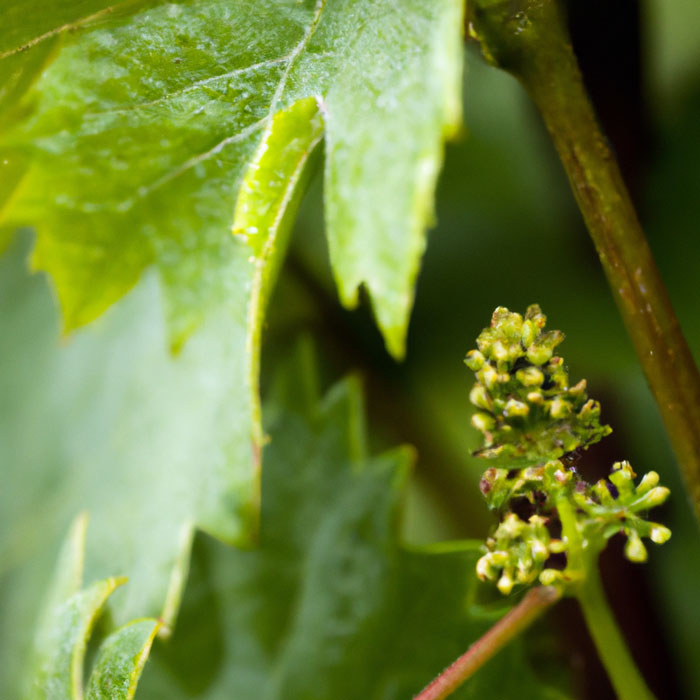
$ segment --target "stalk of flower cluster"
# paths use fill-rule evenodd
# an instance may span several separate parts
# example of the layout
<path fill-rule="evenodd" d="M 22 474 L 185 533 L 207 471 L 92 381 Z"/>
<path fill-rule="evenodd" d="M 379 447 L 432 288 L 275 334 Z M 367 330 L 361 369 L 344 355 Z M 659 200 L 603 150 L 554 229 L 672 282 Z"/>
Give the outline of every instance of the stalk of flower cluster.
<path fill-rule="evenodd" d="M 528 591 L 519 604 L 512 609 L 480 638 L 470 646 L 468 650 L 431 682 L 422 692 L 415 696 L 415 700 L 440 700 L 447 697 L 466 681 L 489 660 L 520 633 L 526 629 L 550 607 L 560 599 L 561 595 L 557 588 L 549 586 L 539 586 Z"/>

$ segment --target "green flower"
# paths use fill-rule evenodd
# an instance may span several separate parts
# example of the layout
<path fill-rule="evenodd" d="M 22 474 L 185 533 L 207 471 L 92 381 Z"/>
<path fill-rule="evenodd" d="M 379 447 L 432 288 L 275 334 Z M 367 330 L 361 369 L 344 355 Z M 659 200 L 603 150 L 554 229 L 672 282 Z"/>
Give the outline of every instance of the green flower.
<path fill-rule="evenodd" d="M 524 317 L 501 306 L 494 311 L 490 327 L 484 329 L 477 339 L 478 349 L 468 352 L 464 363 L 475 372 L 476 381 L 470 393 L 470 400 L 479 410 L 472 416 L 472 425 L 484 435 L 484 446 L 476 454 L 510 467 L 532 465 L 558 458 L 576 449 L 589 446 L 611 432 L 611 427 L 600 424 L 600 405 L 587 397 L 585 379 L 572 386 L 562 359 L 555 354 L 555 348 L 565 339 L 561 331 L 545 331 L 546 319 L 538 305 L 530 305 Z"/>
<path fill-rule="evenodd" d="M 643 562 L 648 557 L 643 537 L 660 544 L 670 539 L 671 531 L 663 525 L 645 520 L 646 511 L 666 501 L 670 490 L 659 485 L 659 474 L 650 471 L 635 485 L 636 475 L 628 461 L 614 463 L 608 478 L 590 485 L 560 459 L 574 450 L 584 449 L 611 432 L 611 427 L 599 424 L 600 405 L 587 397 L 585 379 L 571 387 L 562 358 L 554 353 L 564 336 L 560 331 L 545 331 L 546 318 L 536 304 L 529 307 L 524 317 L 499 306 L 493 314 L 491 325 L 477 339 L 478 349 L 469 352 L 465 361 L 478 379 L 470 391 L 470 400 L 478 409 L 471 422 L 484 436 L 484 446 L 474 454 L 493 461 L 498 465 L 485 470 L 479 485 L 489 507 L 499 512 L 501 520 L 485 544 L 485 552 L 477 564 L 477 575 L 483 580 L 493 580 L 503 594 L 509 594 L 515 586 L 539 583 L 567 588 L 578 584 L 611 537 L 619 533 L 626 537 L 625 556 L 632 561 Z"/>

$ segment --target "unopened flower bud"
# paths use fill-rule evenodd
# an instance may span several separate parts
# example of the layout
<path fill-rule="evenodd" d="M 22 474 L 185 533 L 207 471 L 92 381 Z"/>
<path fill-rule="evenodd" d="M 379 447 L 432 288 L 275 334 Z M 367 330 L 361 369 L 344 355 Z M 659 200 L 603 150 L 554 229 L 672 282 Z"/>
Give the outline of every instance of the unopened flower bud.
<path fill-rule="evenodd" d="M 544 401 L 543 394 L 539 391 L 532 391 L 527 394 L 527 400 L 532 404 L 541 405 Z"/>
<path fill-rule="evenodd" d="M 562 553 L 566 551 L 566 542 L 560 539 L 552 539 L 549 545 L 549 550 L 554 554 L 558 553 Z"/>
<path fill-rule="evenodd" d="M 631 531 L 628 536 L 628 539 L 624 549 L 625 555 L 630 561 L 641 563 L 647 561 L 647 551 L 640 537 L 635 531 Z"/>
<path fill-rule="evenodd" d="M 489 414 L 481 412 L 477 412 L 471 416 L 471 425 L 481 432 L 485 432 L 491 430 L 495 427 L 495 419 Z"/>
<path fill-rule="evenodd" d="M 477 561 L 476 570 L 477 575 L 481 581 L 490 580 L 495 577 L 495 571 L 491 565 L 489 555 L 484 555 Z"/>
<path fill-rule="evenodd" d="M 526 417 L 529 413 L 529 406 L 525 403 L 511 398 L 506 403 L 504 410 L 504 415 L 507 417 Z"/>
<path fill-rule="evenodd" d="M 490 409 L 490 403 L 488 394 L 485 388 L 477 382 L 470 391 L 469 397 L 472 404 L 479 408 Z"/>
<path fill-rule="evenodd" d="M 570 411 L 570 407 L 568 403 L 562 398 L 557 396 L 552 401 L 549 407 L 550 413 L 553 419 L 560 419 L 566 417 Z"/>
<path fill-rule="evenodd" d="M 538 368 L 533 366 L 521 369 L 516 372 L 516 379 L 524 386 L 530 387 L 531 386 L 540 386 L 544 381 L 544 373 Z"/>
<path fill-rule="evenodd" d="M 640 509 L 652 508 L 660 505 L 664 503 L 670 495 L 670 490 L 666 487 L 658 486 L 651 489 L 638 504 Z"/>
<path fill-rule="evenodd" d="M 635 490 L 638 495 L 642 495 L 650 490 L 654 487 L 659 483 L 659 475 L 656 471 L 651 471 L 645 474 Z"/>
<path fill-rule="evenodd" d="M 535 561 L 540 563 L 545 561 L 549 555 L 549 550 L 545 543 L 540 540 L 536 539 L 530 543 L 530 548 L 532 556 Z"/>
<path fill-rule="evenodd" d="M 504 566 L 507 562 L 509 558 L 509 552 L 501 550 L 498 550 L 490 553 L 490 560 L 492 565 L 496 567 L 500 567 Z"/>
<path fill-rule="evenodd" d="M 503 595 L 507 595 L 511 592 L 514 585 L 514 581 L 509 574 L 504 572 L 497 584 L 498 589 Z"/>
<path fill-rule="evenodd" d="M 585 379 L 581 379 L 577 384 L 570 388 L 569 387 L 568 393 L 575 396 L 584 395 L 587 387 L 587 383 Z"/>
<path fill-rule="evenodd" d="M 536 323 L 532 320 L 526 320 L 523 324 L 522 330 L 521 339 L 522 344 L 526 347 L 530 346 L 534 341 L 540 329 L 537 327 Z"/>
<path fill-rule="evenodd" d="M 552 585 L 556 582 L 561 578 L 560 572 L 554 569 L 548 568 L 550 569 L 545 569 L 540 573 L 539 580 L 541 584 L 547 586 Z"/>
<path fill-rule="evenodd" d="M 508 513 L 497 530 L 511 539 L 517 538 L 522 532 L 525 525 L 515 513 Z"/>
<path fill-rule="evenodd" d="M 483 367 L 485 360 L 484 356 L 480 351 L 476 350 L 472 350 L 467 353 L 464 361 L 468 368 L 475 372 Z"/>
<path fill-rule="evenodd" d="M 496 385 L 499 376 L 497 371 L 489 364 L 485 364 L 477 373 L 477 377 L 486 388 L 490 390 Z"/>
<path fill-rule="evenodd" d="M 507 348 L 501 340 L 497 340 L 490 346 L 489 350 L 489 354 L 498 362 L 504 362 L 509 359 L 509 352 Z"/>
<path fill-rule="evenodd" d="M 553 355 L 553 349 L 540 344 L 532 344 L 527 349 L 526 355 L 528 360 L 533 364 L 542 366 L 547 363 Z"/>
<path fill-rule="evenodd" d="M 672 534 L 670 529 L 662 525 L 658 524 L 653 524 L 649 534 L 650 539 L 657 544 L 662 544 L 669 540 Z"/>

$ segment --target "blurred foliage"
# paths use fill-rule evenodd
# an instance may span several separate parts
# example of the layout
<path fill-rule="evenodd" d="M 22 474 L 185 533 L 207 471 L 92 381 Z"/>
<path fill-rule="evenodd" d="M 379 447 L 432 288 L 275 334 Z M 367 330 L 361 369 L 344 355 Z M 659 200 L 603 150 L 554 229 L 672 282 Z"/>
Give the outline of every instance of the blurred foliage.
<path fill-rule="evenodd" d="M 152 699 L 209 698 L 366 698 L 399 699 L 413 696 L 490 624 L 473 605 L 474 569 L 480 543 L 469 541 L 411 551 L 398 548 L 397 529 L 400 502 L 413 451 L 399 448 L 372 459 L 366 453 L 362 403 L 358 382 L 351 379 L 334 386 L 320 403 L 314 386 L 313 367 L 302 348 L 296 362 L 287 362 L 266 408 L 270 438 L 263 475 L 263 505 L 259 549 L 238 553 L 202 536 L 196 543 L 191 582 L 176 632 L 170 643 L 157 649 L 141 685 L 144 696 Z M 507 697 L 558 698 L 563 695 L 539 682 L 527 666 L 524 643 L 514 645 L 454 697 L 459 698 Z"/>
<path fill-rule="evenodd" d="M 87 514 L 79 514 L 72 525 L 61 550 L 51 580 L 46 602 L 37 627 L 30 669 L 25 679 L 27 696 L 33 700 L 51 700 L 58 698 L 73 700 L 131 700 L 134 694 L 151 646 L 161 622 L 146 618 L 135 620 L 112 632 L 102 643 L 93 664 L 85 664 L 88 643 L 94 626 L 108 597 L 126 580 L 122 577 L 111 577 L 94 583 L 82 590 L 82 582 Z"/>

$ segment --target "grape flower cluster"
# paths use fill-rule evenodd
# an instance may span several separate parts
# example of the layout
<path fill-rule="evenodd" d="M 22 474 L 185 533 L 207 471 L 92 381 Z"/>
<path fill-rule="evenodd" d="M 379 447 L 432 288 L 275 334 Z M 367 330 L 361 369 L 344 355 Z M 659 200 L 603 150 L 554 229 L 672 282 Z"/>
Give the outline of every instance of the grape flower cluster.
<path fill-rule="evenodd" d="M 667 527 L 644 519 L 648 510 L 665 502 L 670 490 L 660 485 L 658 473 L 651 471 L 635 484 L 635 474 L 629 462 L 615 462 L 608 477 L 590 485 L 569 465 L 571 455 L 589 447 L 611 432 L 610 426 L 600 424 L 600 404 L 587 397 L 585 379 L 571 386 L 562 358 L 554 352 L 565 336 L 559 331 L 545 331 L 546 319 L 537 305 L 531 305 L 524 317 L 503 307 L 496 308 L 490 325 L 477 338 L 478 349 L 468 352 L 465 362 L 477 377 L 469 398 L 478 409 L 471 422 L 483 435 L 483 447 L 474 454 L 495 464 L 484 472 L 480 486 L 489 507 L 500 514 L 500 522 L 486 542 L 486 551 L 477 564 L 477 575 L 483 580 L 494 580 L 502 594 L 509 594 L 517 584 L 574 585 L 585 575 L 585 569 L 615 533 L 626 535 L 625 556 L 635 562 L 646 561 L 647 553 L 642 537 L 660 545 L 672 536 Z"/>

